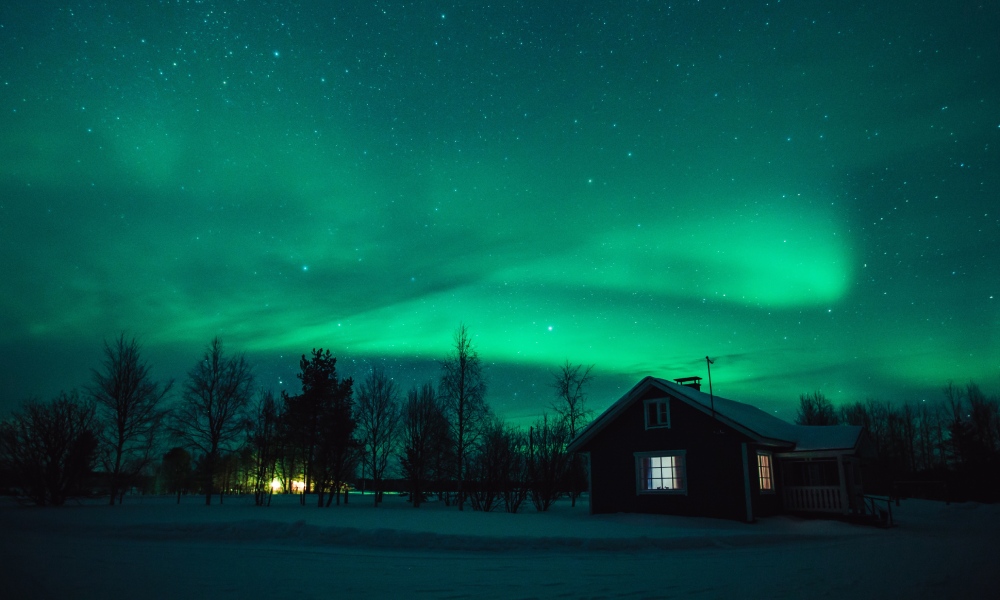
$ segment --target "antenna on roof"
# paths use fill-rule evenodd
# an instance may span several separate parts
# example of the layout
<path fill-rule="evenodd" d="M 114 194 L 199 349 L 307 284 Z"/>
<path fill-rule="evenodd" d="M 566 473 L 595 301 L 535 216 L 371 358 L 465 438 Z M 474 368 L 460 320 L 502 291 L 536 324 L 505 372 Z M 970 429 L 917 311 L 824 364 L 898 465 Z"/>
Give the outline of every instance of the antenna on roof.
<path fill-rule="evenodd" d="M 707 356 L 705 358 L 708 371 L 708 376 L 709 384 L 712 415 L 713 419 L 715 418 L 714 401 L 714 394 L 712 390 L 711 374 L 711 370 L 710 368 L 711 364 L 714 364 L 714 361 Z"/>

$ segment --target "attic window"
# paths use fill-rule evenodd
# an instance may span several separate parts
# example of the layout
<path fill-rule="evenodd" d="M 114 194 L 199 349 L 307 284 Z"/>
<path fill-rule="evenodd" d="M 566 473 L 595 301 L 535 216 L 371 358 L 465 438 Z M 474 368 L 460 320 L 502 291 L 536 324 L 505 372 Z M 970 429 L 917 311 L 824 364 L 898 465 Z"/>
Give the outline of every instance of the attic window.
<path fill-rule="evenodd" d="M 635 453 L 636 471 L 636 488 L 637 494 L 686 494 L 686 483 L 685 466 L 686 452 L 682 450 L 666 451 Z"/>
<path fill-rule="evenodd" d="M 646 429 L 655 428 L 670 428 L 670 422 L 669 403 L 667 398 L 662 398 L 658 399 L 645 400 L 645 425 Z"/>

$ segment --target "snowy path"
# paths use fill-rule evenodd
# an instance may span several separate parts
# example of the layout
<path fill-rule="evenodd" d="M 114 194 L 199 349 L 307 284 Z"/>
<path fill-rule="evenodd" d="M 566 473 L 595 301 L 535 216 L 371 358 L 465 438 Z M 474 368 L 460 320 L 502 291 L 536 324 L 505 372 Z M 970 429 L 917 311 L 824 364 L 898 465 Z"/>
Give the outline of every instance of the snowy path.
<path fill-rule="evenodd" d="M 821 521 L 766 519 L 755 525 L 708 520 L 624 515 L 594 518 L 581 511 L 536 515 L 482 515 L 433 507 L 425 512 L 388 509 L 381 515 L 366 505 L 323 512 L 313 508 L 281 507 L 265 510 L 237 506 L 215 507 L 152 505 L 118 511 L 98 506 L 52 510 L 0 508 L 0 524 L 5 532 L 0 545 L 4 598 L 223 598 L 258 595 L 274 598 L 400 597 L 453 598 L 728 598 L 986 598 L 998 591 L 997 558 L 1000 511 L 994 506 L 952 506 L 910 501 L 899 510 L 900 527 L 886 531 Z M 498 550 L 469 551 L 470 541 L 506 540 Z M 374 540 L 380 536 L 405 541 L 405 549 L 392 549 Z M 446 535 L 419 535 L 446 520 L 451 528 Z M 349 522 L 353 537 L 336 538 Z M 416 537 L 396 537 L 405 525 Z M 415 540 L 427 538 L 422 548 Z"/>

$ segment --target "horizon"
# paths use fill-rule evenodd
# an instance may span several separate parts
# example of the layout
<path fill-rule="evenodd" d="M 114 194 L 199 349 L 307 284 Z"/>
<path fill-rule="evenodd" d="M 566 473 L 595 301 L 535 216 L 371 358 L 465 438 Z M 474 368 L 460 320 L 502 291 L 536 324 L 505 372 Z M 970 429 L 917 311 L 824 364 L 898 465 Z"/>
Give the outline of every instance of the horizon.
<path fill-rule="evenodd" d="M 295 393 L 299 356 L 322 346 L 338 357 L 338 374 L 357 378 L 376 360 L 406 389 L 437 376 L 457 325 L 467 324 L 489 378 L 488 403 L 513 421 L 530 421 L 552 402 L 551 373 L 566 361 L 595 367 L 587 405 L 598 414 L 644 377 L 706 377 L 705 356 L 711 356 L 713 392 L 792 421 L 801 395 L 820 391 L 837 406 L 870 398 L 898 402 L 940 401 L 945 384 L 975 381 L 990 395 L 1000 391 L 1000 159 L 1000 49 L 995 42 L 1000 6 L 957 8 L 919 1 L 904 13 L 856 2 L 748 7 L 738 11 L 708 2 L 664 6 L 592 1 L 568 12 L 562 7 L 325 4 L 164 7 L 121 1 L 42 8 L 14 3 L 0 7 L 4 64 L 0 74 L 0 319 L 0 414 L 34 395 L 46 401 L 60 390 L 83 389 L 100 360 L 103 342 L 123 332 L 140 340 L 155 377 L 180 382 L 214 336 L 255 363 L 259 385 Z"/>

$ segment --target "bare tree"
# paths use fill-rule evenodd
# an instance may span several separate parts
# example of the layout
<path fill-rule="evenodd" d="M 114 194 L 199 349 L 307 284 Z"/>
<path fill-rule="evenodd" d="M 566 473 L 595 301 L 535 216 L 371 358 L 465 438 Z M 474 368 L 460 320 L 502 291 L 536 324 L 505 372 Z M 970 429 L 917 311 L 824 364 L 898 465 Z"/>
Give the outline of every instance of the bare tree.
<path fill-rule="evenodd" d="M 553 374 L 553 387 L 556 392 L 557 399 L 552 405 L 553 410 L 559 415 L 566 443 L 574 439 L 580 430 L 589 422 L 592 411 L 586 408 L 586 388 L 593 378 L 592 372 L 593 366 L 573 365 L 567 360 L 559 370 Z M 568 460 L 566 475 L 564 481 L 571 500 L 571 506 L 575 506 L 577 499 L 587 486 L 587 473 L 583 456 L 574 453 Z"/>
<path fill-rule="evenodd" d="M 800 394 L 800 406 L 797 417 L 796 423 L 802 425 L 838 425 L 838 419 L 837 414 L 831 402 L 820 392 L 816 391 L 811 394 Z"/>
<path fill-rule="evenodd" d="M 460 511 L 464 509 L 467 455 L 478 439 L 482 425 L 488 413 L 488 409 L 485 401 L 486 383 L 478 353 L 474 349 L 467 327 L 463 323 L 454 334 L 454 352 L 441 363 L 443 373 L 438 390 L 448 410 L 452 438 L 454 443 L 454 450 L 457 485 L 458 507 Z"/>
<path fill-rule="evenodd" d="M 223 452 L 230 451 L 234 444 L 244 439 L 247 424 L 246 409 L 252 395 L 254 377 L 250 365 L 242 353 L 232 357 L 226 355 L 221 341 L 217 336 L 209 345 L 202 359 L 189 372 L 181 403 L 174 412 L 170 428 L 175 437 L 205 454 L 206 505 L 211 505 L 216 467 Z"/>
<path fill-rule="evenodd" d="M 104 342 L 104 356 L 100 370 L 92 370 L 92 384 L 86 390 L 96 403 L 98 418 L 102 425 L 99 452 L 101 462 L 110 479 L 109 484 L 110 492 L 109 505 L 115 505 L 116 496 L 120 505 L 126 486 L 149 465 L 154 457 L 156 436 L 166 413 L 162 405 L 173 384 L 171 380 L 162 385 L 152 379 L 149 365 L 141 358 L 141 347 L 135 338 L 127 339 L 123 333 L 112 343 Z"/>
<path fill-rule="evenodd" d="M 969 406 L 967 427 L 975 450 L 980 457 L 989 457 L 1000 451 L 1000 406 L 997 399 L 988 397 L 975 382 L 970 381 L 965 387 L 965 397 Z"/>
<path fill-rule="evenodd" d="M 563 366 L 553 374 L 553 380 L 552 385 L 556 392 L 557 399 L 552 405 L 552 409 L 558 414 L 565 425 L 570 439 L 574 438 L 580 429 L 589 422 L 592 411 L 586 408 L 586 388 L 593 379 L 592 370 L 595 365 L 590 365 L 585 368 L 581 365 L 573 365 L 567 360 Z"/>
<path fill-rule="evenodd" d="M 474 510 L 489 512 L 503 506 L 507 512 L 516 513 L 528 494 L 526 447 L 527 440 L 523 432 L 505 423 L 501 418 L 490 415 L 483 425 L 475 447 L 468 457 L 469 500 Z"/>
<path fill-rule="evenodd" d="M 411 501 L 414 507 L 419 507 L 424 498 L 429 482 L 438 470 L 437 466 L 447 462 L 445 458 L 450 446 L 448 421 L 443 407 L 437 399 L 432 383 L 426 383 L 419 388 L 410 389 L 402 415 L 401 437 L 402 453 L 400 462 L 404 477 L 408 480 Z"/>
<path fill-rule="evenodd" d="M 49 403 L 29 399 L 20 411 L 16 411 L 0 424 L 0 470 L 6 470 L 13 476 L 15 484 L 22 488 L 30 500 L 39 505 L 61 506 L 72 495 L 80 491 L 93 466 L 98 442 L 98 435 L 94 405 L 80 400 L 75 391 L 69 394 L 62 393 Z"/>
<path fill-rule="evenodd" d="M 550 421 L 547 414 L 534 424 L 529 433 L 529 444 L 528 467 L 532 503 L 538 511 L 547 511 L 559 497 L 571 464 L 565 450 L 568 439 L 568 426 L 565 420 Z"/>
<path fill-rule="evenodd" d="M 375 507 L 381 502 L 381 486 L 389 461 L 397 441 L 401 414 L 399 403 L 397 386 L 381 367 L 375 365 L 360 386 L 356 410 L 359 434 L 364 450 L 363 469 L 371 474 Z"/>
<path fill-rule="evenodd" d="M 253 408 L 248 441 L 252 452 L 253 488 L 256 506 L 269 505 L 272 491 L 271 483 L 274 479 L 280 446 L 279 439 L 279 425 L 282 416 L 279 403 L 275 400 L 273 391 L 269 389 L 259 392 L 257 402 Z"/>

